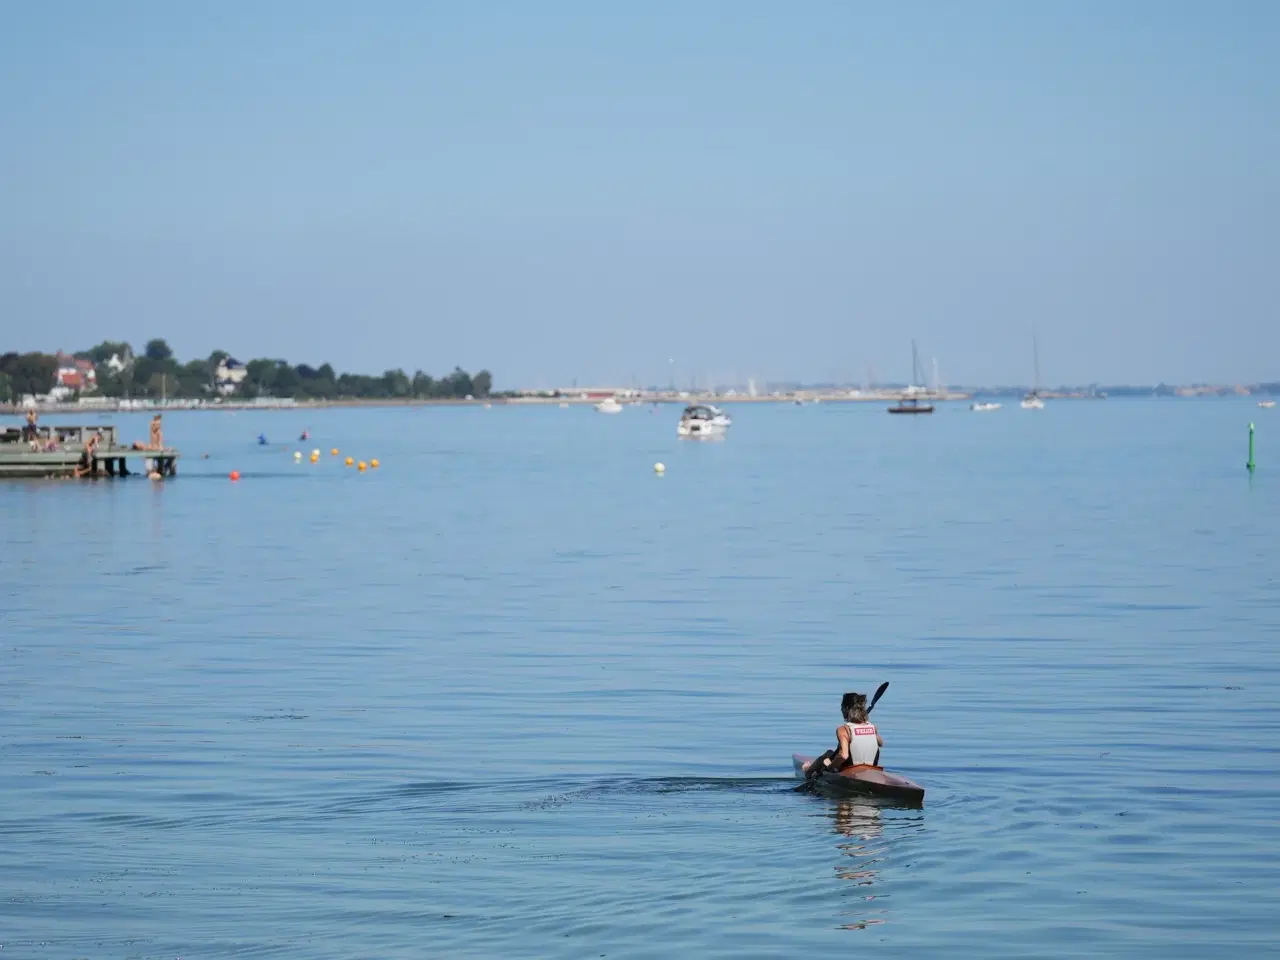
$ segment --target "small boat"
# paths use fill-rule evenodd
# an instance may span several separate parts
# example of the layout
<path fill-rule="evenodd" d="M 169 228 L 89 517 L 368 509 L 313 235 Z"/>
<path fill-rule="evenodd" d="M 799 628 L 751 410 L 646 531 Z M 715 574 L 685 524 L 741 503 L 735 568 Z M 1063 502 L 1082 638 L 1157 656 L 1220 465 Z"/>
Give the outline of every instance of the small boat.
<path fill-rule="evenodd" d="M 711 404 L 694 404 L 686 407 L 683 412 L 677 428 L 677 435 L 683 437 L 711 437 L 724 436 L 732 421 L 729 416 Z"/>
<path fill-rule="evenodd" d="M 1032 390 L 1023 399 L 1020 404 L 1023 409 L 1036 410 L 1044 409 L 1045 404 L 1039 394 L 1040 380 L 1040 372 L 1038 360 L 1038 341 L 1033 331 L 1033 347 L 1034 383 Z"/>
<path fill-rule="evenodd" d="M 623 406 L 619 403 L 615 397 L 609 397 L 595 405 L 596 410 L 601 413 L 614 414 L 622 412 Z"/>
<path fill-rule="evenodd" d="M 815 786 L 824 791 L 840 796 L 859 794 L 876 796 L 907 805 L 922 806 L 926 789 L 912 781 L 873 765 L 854 765 L 846 768 L 837 773 L 824 773 L 815 778 Z M 805 767 L 813 758 L 793 754 L 793 768 L 797 779 L 805 780 Z"/>
<path fill-rule="evenodd" d="M 997 402 L 976 402 L 970 405 L 971 411 L 978 412 L 986 412 L 996 410 L 1001 408 L 1001 403 Z"/>
<path fill-rule="evenodd" d="M 1263 400 L 1258 402 L 1258 406 L 1261 408 L 1274 408 L 1276 405 L 1276 401 L 1268 399 L 1269 400 Z"/>
<path fill-rule="evenodd" d="M 930 414 L 934 413 L 934 406 L 930 403 L 921 403 L 921 396 L 928 397 L 928 390 L 914 385 L 909 385 L 904 392 L 898 404 L 887 408 L 889 414 L 904 414 L 909 415 Z M 913 371 L 913 382 L 923 382 L 923 375 L 919 362 L 916 344 L 913 338 L 912 343 Z"/>
<path fill-rule="evenodd" d="M 924 403 L 922 404 L 918 398 L 912 397 L 905 397 L 897 404 L 886 409 L 891 414 L 932 414 L 935 408 L 932 404 Z"/>

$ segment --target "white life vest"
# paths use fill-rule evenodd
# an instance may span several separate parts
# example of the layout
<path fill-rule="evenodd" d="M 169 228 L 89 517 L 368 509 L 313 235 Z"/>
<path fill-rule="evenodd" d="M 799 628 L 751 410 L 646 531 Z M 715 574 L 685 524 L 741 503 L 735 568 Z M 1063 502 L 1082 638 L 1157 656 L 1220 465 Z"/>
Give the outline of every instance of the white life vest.
<path fill-rule="evenodd" d="M 843 725 L 849 737 L 849 747 L 850 763 L 855 764 L 863 764 L 874 765 L 879 748 L 877 730 L 871 722 L 859 724 L 847 723 Z"/>

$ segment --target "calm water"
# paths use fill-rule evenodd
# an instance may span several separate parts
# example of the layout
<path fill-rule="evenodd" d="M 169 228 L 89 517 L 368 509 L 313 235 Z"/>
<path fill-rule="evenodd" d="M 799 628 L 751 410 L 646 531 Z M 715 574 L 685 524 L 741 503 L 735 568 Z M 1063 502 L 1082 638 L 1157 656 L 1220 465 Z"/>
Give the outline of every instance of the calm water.
<path fill-rule="evenodd" d="M 166 437 L 187 453 L 176 482 L 0 483 L 4 602 L 0 654 L 0 936 L 4 957 L 778 957 L 817 947 L 894 956 L 1257 956 L 1276 948 L 1280 896 L 1280 590 L 1274 577 L 1280 528 L 1280 414 L 1242 401 L 1113 401 L 900 419 L 875 406 L 738 406 L 727 443 L 678 442 L 676 412 L 483 408 L 166 415 Z M 927 786 L 923 811 L 834 802 L 795 791 L 789 754 L 830 745 L 842 691 L 893 683 L 874 713 L 886 740 L 883 762 Z M 1260 470 L 1251 483 L 1243 469 L 1248 420 L 1258 421 Z M 331 446 L 383 465 L 362 476 L 328 455 Z M 118 418 L 128 438 L 146 436 L 143 417 Z M 314 446 L 325 452 L 318 466 L 291 460 Z"/>

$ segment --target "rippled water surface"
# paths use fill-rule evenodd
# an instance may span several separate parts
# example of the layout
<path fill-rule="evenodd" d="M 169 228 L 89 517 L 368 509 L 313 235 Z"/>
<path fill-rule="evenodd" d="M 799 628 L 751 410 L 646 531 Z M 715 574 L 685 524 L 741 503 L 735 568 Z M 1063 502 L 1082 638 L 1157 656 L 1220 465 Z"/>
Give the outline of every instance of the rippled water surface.
<path fill-rule="evenodd" d="M 4 957 L 765 957 L 874 948 L 877 956 L 1238 956 L 1270 953 L 1280 910 L 1280 592 L 1274 575 L 1280 531 L 1280 415 L 1243 401 L 1053 403 L 1043 412 L 942 409 L 931 418 L 888 418 L 880 406 L 741 406 L 725 443 L 677 441 L 674 408 L 632 407 L 611 418 L 586 409 L 466 408 L 167 414 L 165 435 L 185 453 L 176 481 L 0 483 L 3 603 L 0 642 L 0 936 Z M 886 740 L 883 762 L 927 787 L 920 811 L 825 799 L 795 790 L 789 755 L 831 745 L 842 691 L 870 689 L 892 681 L 874 715 Z M 1259 471 L 1251 482 L 1243 469 L 1248 420 L 1259 420 Z M 382 461 L 362 476 L 328 451 Z M 145 436 L 143 418 L 119 417 L 125 436 Z M 321 448 L 317 466 L 291 455 Z"/>

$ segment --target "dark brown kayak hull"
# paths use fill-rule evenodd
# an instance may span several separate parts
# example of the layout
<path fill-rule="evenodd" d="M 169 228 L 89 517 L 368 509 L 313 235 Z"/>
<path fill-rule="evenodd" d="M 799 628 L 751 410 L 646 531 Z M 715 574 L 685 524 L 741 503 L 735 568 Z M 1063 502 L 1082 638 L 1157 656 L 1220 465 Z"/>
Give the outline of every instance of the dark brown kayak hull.
<path fill-rule="evenodd" d="M 818 779 L 818 785 L 825 790 L 835 793 L 870 795 L 883 797 L 903 804 L 918 806 L 923 804 L 925 792 L 924 788 L 908 779 L 872 765 L 859 765 L 846 768 L 838 773 L 824 773 Z M 804 765 L 813 758 L 793 754 L 793 768 L 798 779 L 805 779 Z"/>

